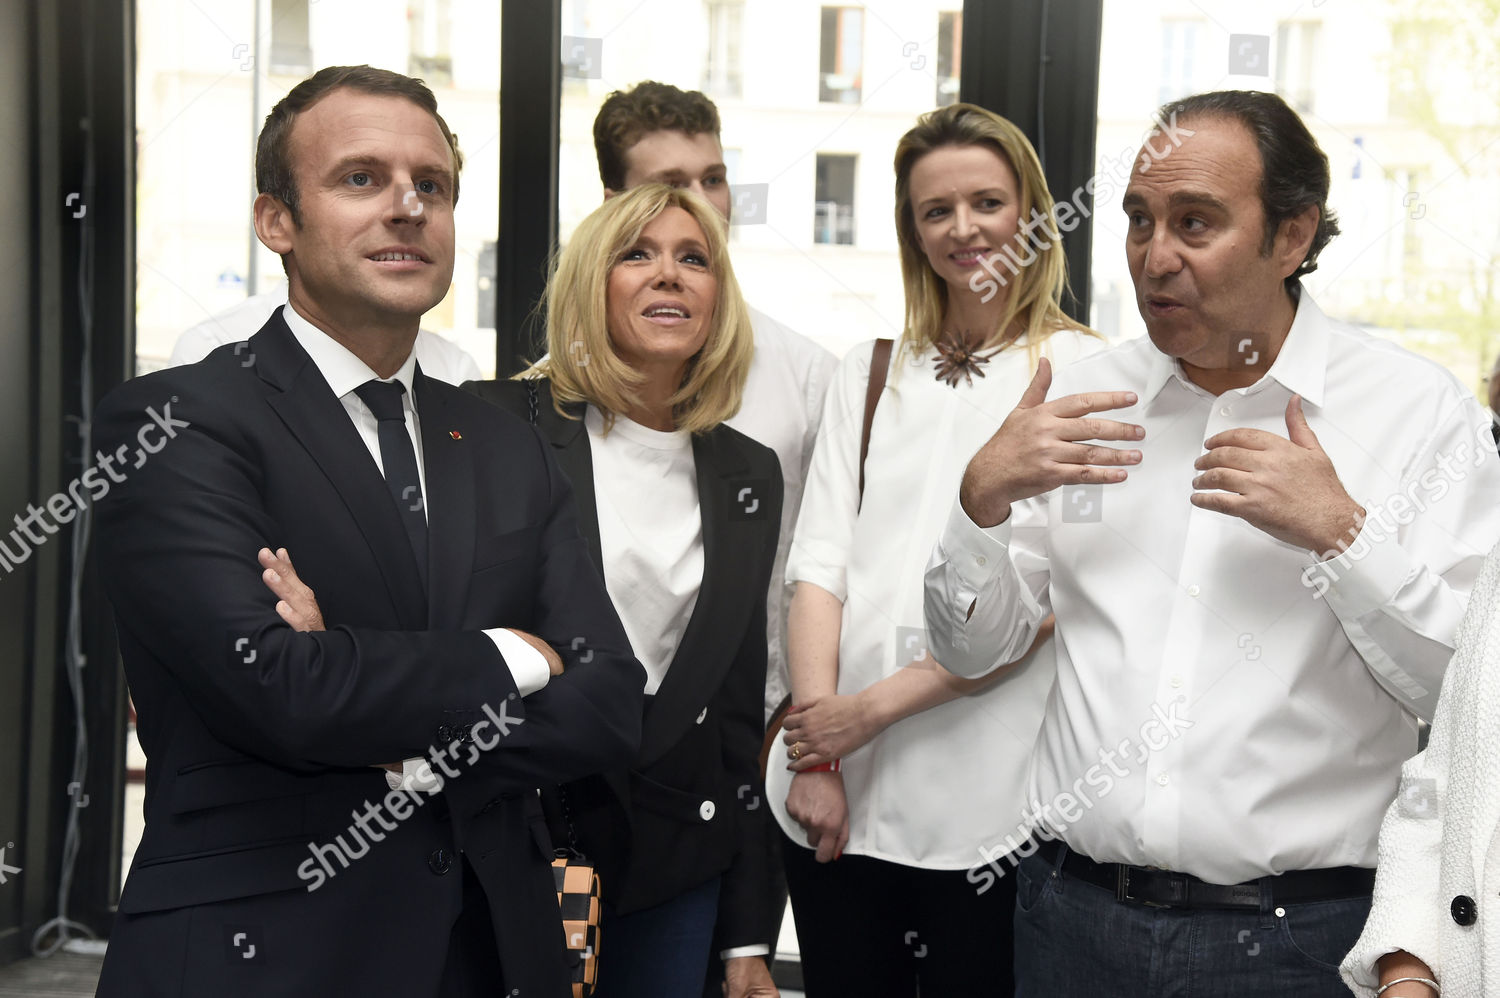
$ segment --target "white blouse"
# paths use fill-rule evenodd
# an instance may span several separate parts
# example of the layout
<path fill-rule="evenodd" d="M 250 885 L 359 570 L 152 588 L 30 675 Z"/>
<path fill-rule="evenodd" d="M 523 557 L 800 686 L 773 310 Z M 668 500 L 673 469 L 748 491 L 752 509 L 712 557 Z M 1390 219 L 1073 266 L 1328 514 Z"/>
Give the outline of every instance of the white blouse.
<path fill-rule="evenodd" d="M 590 405 L 584 420 L 589 435 L 605 585 L 636 655 L 647 672 L 646 694 L 654 694 L 664 679 L 694 609 L 703 576 L 702 527 L 691 438 L 687 431 L 660 432 L 618 415 L 607 437 L 599 411 Z"/>
<path fill-rule="evenodd" d="M 934 378 L 935 350 L 903 359 L 897 349 L 875 414 L 866 464 L 863 505 L 858 492 L 859 448 L 872 344 L 857 345 L 844 358 L 830 388 L 787 566 L 787 582 L 812 582 L 842 600 L 838 692 L 854 694 L 925 656 L 922 601 L 924 568 L 955 499 L 966 463 L 999 427 L 1021 396 L 1033 373 L 1024 340 L 992 358 L 970 385 L 961 380 L 956 388 Z M 1050 639 L 1028 664 L 991 687 L 898 721 L 841 763 L 850 817 L 848 852 L 917 867 L 954 870 L 984 866 L 1009 834 L 1022 841 L 1025 770 L 1055 673 Z M 784 811 L 791 778 L 781 757 L 773 755 L 767 778 L 768 796 L 780 825 L 796 843 L 806 845 L 806 833 Z M 1059 366 L 1106 346 L 1101 339 L 1063 330 L 1046 339 L 1041 352 Z"/>

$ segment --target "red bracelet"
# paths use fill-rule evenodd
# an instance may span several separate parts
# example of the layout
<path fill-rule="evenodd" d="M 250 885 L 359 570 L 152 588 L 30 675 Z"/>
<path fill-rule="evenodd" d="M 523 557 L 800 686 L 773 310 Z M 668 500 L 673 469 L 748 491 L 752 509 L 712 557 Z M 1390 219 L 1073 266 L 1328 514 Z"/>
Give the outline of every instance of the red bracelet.
<path fill-rule="evenodd" d="M 800 772 L 841 772 L 841 759 L 835 759 L 831 761 L 811 766 Z"/>

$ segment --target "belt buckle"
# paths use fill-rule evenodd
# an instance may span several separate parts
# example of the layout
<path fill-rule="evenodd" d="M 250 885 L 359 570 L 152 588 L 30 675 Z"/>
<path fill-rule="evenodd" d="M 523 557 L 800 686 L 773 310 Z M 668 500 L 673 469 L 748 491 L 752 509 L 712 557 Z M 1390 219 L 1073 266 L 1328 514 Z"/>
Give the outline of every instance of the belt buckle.
<path fill-rule="evenodd" d="M 1129 902 L 1151 907 L 1164 908 L 1172 908 L 1171 904 L 1143 900 L 1135 897 L 1130 892 L 1130 881 L 1131 873 L 1135 868 L 1125 864 L 1119 864 L 1117 868 L 1116 900 L 1122 902 Z"/>

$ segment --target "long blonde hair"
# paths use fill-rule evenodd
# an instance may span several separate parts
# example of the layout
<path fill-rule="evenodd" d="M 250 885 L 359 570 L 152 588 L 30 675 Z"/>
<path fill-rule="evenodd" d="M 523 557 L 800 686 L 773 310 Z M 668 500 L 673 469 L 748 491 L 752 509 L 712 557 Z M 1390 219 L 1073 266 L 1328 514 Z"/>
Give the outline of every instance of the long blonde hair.
<path fill-rule="evenodd" d="M 670 399 L 677 428 L 703 433 L 732 417 L 739 409 L 754 350 L 749 314 L 730 263 L 727 245 L 727 223 L 707 201 L 688 191 L 654 183 L 642 185 L 609 199 L 582 221 L 567 246 L 557 254 L 547 291 L 547 355 L 516 378 L 548 377 L 556 409 L 565 416 L 568 403 L 587 402 L 602 412 L 607 432 L 615 418 L 640 404 L 636 390 L 645 378 L 618 356 L 609 333 L 607 291 L 609 272 L 635 243 L 646 225 L 672 206 L 688 211 L 703 232 L 708 251 L 709 269 L 717 281 L 717 299 L 704 346 L 689 360 L 682 384 Z"/>
<path fill-rule="evenodd" d="M 1048 233 L 1059 233 L 1048 186 L 1036 152 L 1022 131 L 1005 118 L 972 104 L 956 103 L 923 114 L 899 142 L 895 156 L 895 213 L 906 306 L 900 353 L 917 358 L 942 337 L 949 296 L 948 284 L 934 272 L 919 242 L 910 188 L 911 172 L 919 159 L 943 147 L 983 146 L 993 151 L 1009 164 L 1019 183 L 1018 223 L 1023 224 L 1032 218 L 1032 209 L 1046 216 Z M 1006 304 L 997 326 L 985 338 L 984 347 L 1006 347 L 1024 337 L 1033 369 L 1045 340 L 1060 329 L 1094 332 L 1065 314 L 1061 305 L 1061 295 L 1067 284 L 1067 265 L 1060 239 L 1048 239 L 1049 247 L 1042 249 L 1034 226 L 1029 246 L 1038 259 L 1008 275 Z"/>

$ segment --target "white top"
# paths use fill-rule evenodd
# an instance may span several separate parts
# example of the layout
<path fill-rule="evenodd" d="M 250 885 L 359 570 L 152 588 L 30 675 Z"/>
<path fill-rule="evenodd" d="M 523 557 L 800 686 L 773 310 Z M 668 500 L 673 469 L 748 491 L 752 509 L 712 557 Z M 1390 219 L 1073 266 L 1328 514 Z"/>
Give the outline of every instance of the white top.
<path fill-rule="evenodd" d="M 866 465 L 866 486 L 862 508 L 858 497 L 858 456 L 872 343 L 854 347 L 839 366 L 828 399 L 787 570 L 787 580 L 812 582 L 842 600 L 838 692 L 852 695 L 922 657 L 922 570 L 955 496 L 967 461 L 1010 413 L 1033 374 L 1024 342 L 995 356 L 973 382 L 952 387 L 934 378 L 935 351 L 902 360 L 894 349 L 887 383 L 876 409 Z M 1020 825 L 1024 769 L 1054 672 L 1050 649 L 1043 647 L 1025 667 L 981 693 L 963 697 L 898 722 L 842 761 L 850 818 L 848 852 L 912 866 L 952 870 L 984 865 L 978 848 Z M 785 814 L 785 799 L 790 783 L 783 756 L 775 752 L 768 768 L 768 796 L 781 826 L 796 843 L 806 845 L 806 833 Z M 1043 351 L 1061 365 L 1104 346 L 1097 338 L 1064 330 L 1047 339 Z"/>
<path fill-rule="evenodd" d="M 1325 316 L 1305 291 L 1288 336 L 1271 370 L 1252 386 L 1214 397 L 1191 383 L 1148 339 L 1134 340 L 1058 373 L 1051 397 L 1087 390 L 1134 390 L 1138 404 L 1107 416 L 1144 425 L 1143 460 L 1123 484 L 1064 488 L 1015 505 L 1006 523 L 981 531 L 956 502 L 927 574 L 926 617 L 935 654 L 956 672 L 978 676 L 1026 647 L 1039 619 L 1055 611 L 1058 679 L 1043 722 L 1028 787 L 1043 820 L 1071 847 L 1099 861 L 1162 867 L 1225 884 L 1296 869 L 1375 865 L 1377 832 L 1403 761 L 1416 750 L 1416 716 L 1431 717 L 1473 579 L 1500 533 L 1500 468 L 1485 415 L 1472 394 L 1438 365 Z M 1286 435 L 1284 410 L 1293 392 L 1302 395 L 1307 419 L 1351 496 L 1370 512 L 1358 539 L 1345 554 L 1324 562 L 1231 516 L 1191 506 L 1193 464 L 1210 435 L 1242 425 Z"/>
<path fill-rule="evenodd" d="M 185 330 L 174 346 L 168 365 L 175 366 L 197 362 L 221 345 L 243 341 L 258 332 L 276 309 L 288 303 L 288 286 L 283 283 L 274 290 L 252 297 Z M 427 376 L 455 385 L 482 378 L 478 365 L 466 351 L 435 333 L 421 329 L 415 342 L 414 355 Z"/>
<path fill-rule="evenodd" d="M 1498 547 L 1487 559 L 1457 637 L 1457 650 L 1450 665 L 1438 703 L 1429 747 L 1404 765 L 1399 793 L 1387 812 L 1379 836 L 1379 861 L 1372 909 L 1362 935 L 1340 968 L 1346 981 L 1357 995 L 1371 998 L 1378 984 L 1377 960 L 1384 954 L 1404 949 L 1426 962 L 1442 985 L 1444 998 L 1488 998 L 1500 976 L 1500 927 L 1500 885 L 1500 857 L 1493 846 L 1500 826 L 1500 551 Z M 1471 926 L 1459 926 L 1452 916 L 1451 903 L 1459 896 L 1468 898 L 1478 919 Z"/>
<path fill-rule="evenodd" d="M 598 409 L 588 406 L 584 421 L 589 434 L 598 522 L 606 588 L 637 657 L 647 672 L 645 694 L 654 695 L 665 677 L 693 611 L 702 582 L 704 562 L 702 526 L 691 437 L 687 431 L 660 432 L 618 415 L 607 436 Z"/>
<path fill-rule="evenodd" d="M 378 436 L 378 420 L 354 389 L 379 376 L 352 352 L 286 305 L 281 312 L 294 338 L 306 352 L 345 409 L 378 469 L 384 474 Z M 524 697 L 546 686 L 551 672 L 542 654 L 506 628 L 491 628 L 483 631 L 494 642 L 510 671 L 520 696 Z M 404 386 L 403 401 L 407 431 L 413 443 L 424 500 L 422 506 L 425 518 L 425 472 L 419 420 L 412 384 L 417 360 L 414 352 L 388 381 L 398 381 Z M 405 759 L 403 774 L 386 773 L 389 787 L 437 791 L 441 784 L 424 759 Z M 391 543 L 406 543 L 405 535 L 392 539 Z M 295 566 L 298 552 L 288 551 Z"/>
<path fill-rule="evenodd" d="M 837 360 L 831 353 L 763 313 L 749 309 L 756 347 L 739 414 L 727 421 L 728 425 L 773 450 L 779 459 L 784 485 L 781 531 L 772 571 L 767 606 L 768 656 L 765 713 L 767 720 L 789 690 L 786 665 L 785 615 L 790 596 L 782 582 L 783 568 L 796 520 L 826 394 Z"/>

